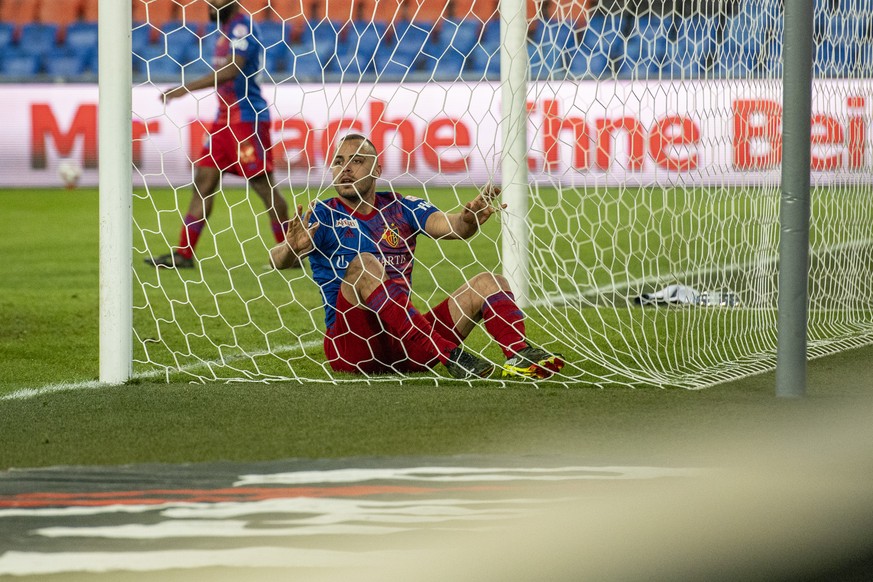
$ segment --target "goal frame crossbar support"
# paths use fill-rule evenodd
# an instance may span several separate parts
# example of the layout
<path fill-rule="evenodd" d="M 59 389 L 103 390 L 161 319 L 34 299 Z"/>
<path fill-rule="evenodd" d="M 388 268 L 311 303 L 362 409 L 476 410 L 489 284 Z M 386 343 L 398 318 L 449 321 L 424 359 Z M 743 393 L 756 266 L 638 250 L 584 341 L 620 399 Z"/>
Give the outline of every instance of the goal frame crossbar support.
<path fill-rule="evenodd" d="M 98 10 L 99 108 L 98 118 L 99 216 L 99 382 L 109 384 L 122 384 L 131 378 L 133 353 L 132 294 L 132 105 L 131 36 L 132 7 L 130 2 L 114 0 L 99 0 Z"/>
<path fill-rule="evenodd" d="M 778 290 L 776 397 L 797 398 L 805 395 L 807 379 L 807 350 L 810 201 L 811 120 L 813 50 L 813 0 L 792 0 L 784 5 L 783 72 L 783 158 L 781 184 Z"/>

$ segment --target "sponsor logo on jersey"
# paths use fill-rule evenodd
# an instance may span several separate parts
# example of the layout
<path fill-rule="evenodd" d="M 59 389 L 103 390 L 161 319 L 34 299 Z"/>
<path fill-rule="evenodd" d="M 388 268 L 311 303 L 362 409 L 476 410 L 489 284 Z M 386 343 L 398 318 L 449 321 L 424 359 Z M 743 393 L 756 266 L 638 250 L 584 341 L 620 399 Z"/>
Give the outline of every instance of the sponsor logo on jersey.
<path fill-rule="evenodd" d="M 345 218 L 336 219 L 335 226 L 341 228 L 348 228 L 357 229 L 359 228 L 357 220 Z"/>
<path fill-rule="evenodd" d="M 386 242 L 389 246 L 393 248 L 397 248 L 400 244 L 401 240 L 399 229 L 395 223 L 391 223 L 390 225 L 387 225 L 382 235 L 381 240 Z"/>

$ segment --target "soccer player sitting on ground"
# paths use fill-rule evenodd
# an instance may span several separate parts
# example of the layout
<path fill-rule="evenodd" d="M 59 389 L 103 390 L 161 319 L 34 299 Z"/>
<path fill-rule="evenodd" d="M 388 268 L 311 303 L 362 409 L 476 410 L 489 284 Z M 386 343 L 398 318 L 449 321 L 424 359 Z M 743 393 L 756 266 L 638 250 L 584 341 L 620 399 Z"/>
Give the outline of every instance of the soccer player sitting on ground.
<path fill-rule="evenodd" d="M 146 263 L 164 268 L 193 268 L 194 252 L 199 238 L 214 205 L 214 196 L 224 171 L 243 176 L 262 200 L 270 215 L 273 235 L 277 243 L 285 239 L 284 228 L 288 221 L 288 205 L 273 183 L 269 110 L 256 79 L 261 68 L 263 49 L 250 16 L 241 10 L 236 0 L 208 0 L 211 17 L 220 29 L 213 60 L 214 72 L 163 92 L 160 98 L 166 102 L 198 90 L 217 87 L 218 112 L 196 165 L 192 196 L 182 227 L 178 246 L 171 253 L 146 259 Z"/>
<path fill-rule="evenodd" d="M 325 201 L 313 201 L 304 216 L 302 206 L 297 206 L 297 217 L 291 220 L 285 240 L 271 250 L 271 262 L 278 270 L 295 264 L 308 255 L 314 279 L 321 289 L 326 317 L 325 356 L 334 371 L 365 373 L 400 373 L 424 371 L 442 362 L 453 377 L 464 379 L 491 376 L 494 366 L 459 347 L 479 320 L 507 356 L 502 375 L 547 378 L 564 367 L 563 357 L 532 346 L 526 341 L 524 319 L 505 277 L 485 272 L 476 275 L 427 313 L 421 314 L 410 302 L 412 268 L 417 235 L 421 232 L 434 239 L 468 239 L 499 209 L 493 204 L 501 189 L 488 185 L 457 213 L 446 214 L 424 200 L 391 192 L 376 192 L 376 182 L 382 171 L 375 146 L 363 135 L 350 134 L 340 141 L 330 167 L 337 196 Z"/>

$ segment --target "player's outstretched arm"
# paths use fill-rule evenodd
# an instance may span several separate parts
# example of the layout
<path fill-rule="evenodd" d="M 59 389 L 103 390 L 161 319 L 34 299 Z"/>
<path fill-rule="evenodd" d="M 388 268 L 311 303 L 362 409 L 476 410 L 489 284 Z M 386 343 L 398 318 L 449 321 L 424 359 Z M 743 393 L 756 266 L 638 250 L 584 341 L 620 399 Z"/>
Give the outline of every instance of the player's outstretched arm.
<path fill-rule="evenodd" d="M 318 221 L 309 226 L 315 202 L 312 202 L 304 216 L 302 213 L 302 206 L 298 204 L 296 216 L 291 219 L 287 229 L 284 241 L 271 249 L 270 254 L 271 263 L 277 269 L 286 269 L 299 263 L 302 258 L 314 249 L 313 236 L 319 225 Z"/>
<path fill-rule="evenodd" d="M 495 185 L 489 184 L 482 188 L 477 196 L 465 205 L 459 212 L 450 214 L 439 212 L 435 213 L 428 219 L 425 230 L 430 237 L 436 239 L 465 239 L 474 235 L 482 224 L 486 221 L 495 213 L 502 209 L 506 208 L 506 204 L 497 205 L 494 203 L 501 193 L 501 189 Z"/>

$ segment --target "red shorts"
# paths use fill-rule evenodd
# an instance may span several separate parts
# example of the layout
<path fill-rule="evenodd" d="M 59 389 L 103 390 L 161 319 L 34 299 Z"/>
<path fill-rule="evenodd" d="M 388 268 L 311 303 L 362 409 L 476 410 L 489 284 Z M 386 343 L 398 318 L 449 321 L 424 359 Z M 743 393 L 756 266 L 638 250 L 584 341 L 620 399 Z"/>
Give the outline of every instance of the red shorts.
<path fill-rule="evenodd" d="M 418 362 L 408 358 L 402 342 L 385 329 L 382 323 L 374 312 L 362 306 L 352 306 L 340 291 L 337 297 L 336 318 L 333 326 L 327 331 L 324 341 L 324 350 L 329 364 L 334 371 L 375 374 L 384 373 L 405 373 L 426 371 L 439 363 L 437 357 L 427 362 Z M 432 333 L 437 333 L 449 340 L 460 344 L 464 339 L 455 328 L 446 299 L 431 310 L 423 315 L 432 329 Z"/>
<path fill-rule="evenodd" d="M 264 173 L 273 171 L 272 157 L 269 153 L 272 147 L 270 132 L 270 121 L 256 122 L 217 123 L 212 126 L 198 160 L 195 165 L 199 167 L 211 167 L 248 178 L 254 177 Z"/>

